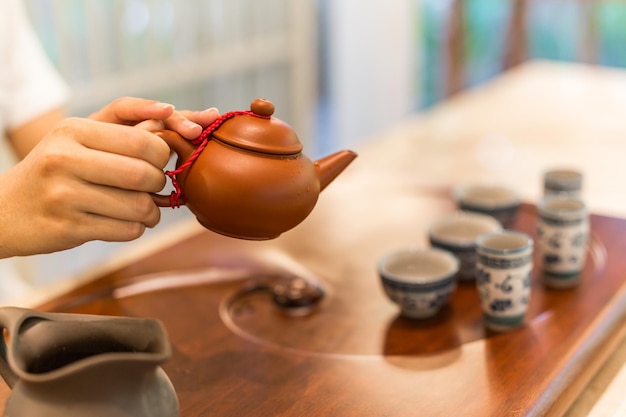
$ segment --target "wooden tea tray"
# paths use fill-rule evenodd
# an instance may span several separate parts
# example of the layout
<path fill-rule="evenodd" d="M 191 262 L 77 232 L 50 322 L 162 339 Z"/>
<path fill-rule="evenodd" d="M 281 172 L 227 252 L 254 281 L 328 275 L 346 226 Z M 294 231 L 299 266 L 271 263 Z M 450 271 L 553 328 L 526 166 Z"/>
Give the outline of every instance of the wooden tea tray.
<path fill-rule="evenodd" d="M 382 220 L 365 224 L 358 213 L 366 214 L 377 207 L 344 206 L 344 217 L 338 220 L 331 201 L 294 233 L 270 242 L 240 242 L 204 231 L 111 273 L 41 306 L 44 310 L 117 315 L 155 317 L 165 322 L 175 353 L 164 366 L 178 392 L 182 417 L 218 416 L 482 416 L 561 415 L 624 334 L 620 325 L 626 309 L 625 285 L 626 271 L 626 220 L 593 215 L 591 219 L 592 237 L 587 263 L 579 287 L 569 290 L 548 290 L 541 285 L 539 273 L 534 273 L 530 307 L 524 327 L 500 334 L 485 331 L 476 291 L 472 284 L 461 284 L 448 306 L 433 319 L 412 322 L 399 316 L 397 308 L 386 299 L 375 272 L 375 258 L 388 250 L 407 243 L 424 244 L 424 226 L 434 215 L 453 208 L 453 204 L 436 191 L 431 194 L 434 211 L 424 211 L 420 221 L 406 222 L 405 211 L 415 210 L 411 196 L 398 202 L 401 212 L 391 212 Z M 275 304 L 272 290 L 279 283 L 303 279 L 313 288 L 322 288 L 325 296 L 311 309 L 286 309 Z M 535 236 L 536 218 L 534 205 L 523 204 L 513 227 Z M 349 221 L 340 232 L 330 226 L 350 218 L 361 227 L 350 229 Z M 407 196 L 406 190 L 391 189 L 387 193 Z M 419 207 L 429 206 L 423 189 Z"/>

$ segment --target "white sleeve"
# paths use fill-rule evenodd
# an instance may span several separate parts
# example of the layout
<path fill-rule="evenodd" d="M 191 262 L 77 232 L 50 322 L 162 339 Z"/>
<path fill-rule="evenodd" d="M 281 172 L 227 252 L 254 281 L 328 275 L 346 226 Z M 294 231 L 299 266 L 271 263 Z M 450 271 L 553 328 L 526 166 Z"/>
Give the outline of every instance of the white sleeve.
<path fill-rule="evenodd" d="M 63 105 L 68 97 L 68 88 L 45 54 L 41 45 L 31 25 L 21 0 L 3 0 L 2 11 L 0 19 L 0 58 L 4 61 L 0 68 L 0 125 L 4 124 L 5 129 L 18 126 L 46 112 Z"/>

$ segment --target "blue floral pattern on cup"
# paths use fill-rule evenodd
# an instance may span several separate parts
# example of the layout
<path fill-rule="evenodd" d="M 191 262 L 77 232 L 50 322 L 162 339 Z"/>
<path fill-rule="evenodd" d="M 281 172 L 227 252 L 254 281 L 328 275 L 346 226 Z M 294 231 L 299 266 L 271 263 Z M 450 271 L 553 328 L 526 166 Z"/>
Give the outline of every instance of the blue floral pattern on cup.
<path fill-rule="evenodd" d="M 405 315 L 412 317 L 427 317 L 432 315 L 444 305 L 449 299 L 456 287 L 454 276 L 449 278 L 432 286 L 419 285 L 413 285 L 405 283 L 400 283 L 383 278 L 385 292 L 390 299 L 398 304 Z"/>
<path fill-rule="evenodd" d="M 521 324 L 528 307 L 530 298 L 532 271 L 533 264 L 532 259 L 532 239 L 526 235 L 518 232 L 504 231 L 500 235 L 510 238 L 515 249 L 510 249 L 502 243 L 503 249 L 499 249 L 494 242 L 501 237 L 496 234 L 486 235 L 494 239 L 479 239 L 477 270 L 477 287 L 487 326 L 496 330 L 504 330 Z M 493 244 L 495 248 L 490 248 L 488 244 Z"/>
<path fill-rule="evenodd" d="M 539 215 L 537 228 L 538 246 L 540 252 L 541 266 L 548 284 L 552 286 L 568 286 L 567 282 L 577 283 L 580 271 L 584 268 L 589 230 L 588 214 L 583 203 L 579 200 L 570 198 L 553 198 L 545 198 L 539 205 Z"/>

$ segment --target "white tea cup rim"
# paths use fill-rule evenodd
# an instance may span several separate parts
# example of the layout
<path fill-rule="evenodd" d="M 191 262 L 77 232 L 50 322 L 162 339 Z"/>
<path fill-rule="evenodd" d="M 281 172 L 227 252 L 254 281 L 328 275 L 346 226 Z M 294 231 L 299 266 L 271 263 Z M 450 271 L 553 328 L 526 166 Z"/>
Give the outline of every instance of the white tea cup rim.
<path fill-rule="evenodd" d="M 554 196 L 547 196 L 541 199 L 537 206 L 540 215 L 551 217 L 562 218 L 578 217 L 587 214 L 587 209 L 586 204 L 579 198 L 560 195 L 556 195 Z"/>
<path fill-rule="evenodd" d="M 520 204 L 520 198 L 518 194 L 515 190 L 508 186 L 500 184 L 480 183 L 460 185 L 454 188 L 454 198 L 459 202 L 467 206 L 479 207 L 493 209 L 511 207 L 516 206 Z"/>
<path fill-rule="evenodd" d="M 524 251 L 532 250 L 533 244 L 533 239 L 525 233 L 511 230 L 503 230 L 498 232 L 488 233 L 482 235 L 477 238 L 477 250 L 480 251 L 491 254 L 502 255 L 511 255 L 526 252 Z"/>
<path fill-rule="evenodd" d="M 435 241 L 440 243 L 457 246 L 475 246 L 477 237 L 488 232 L 494 232 L 502 230 L 501 224 L 495 217 L 485 214 L 460 210 L 456 211 L 440 217 L 433 222 L 428 231 L 429 237 Z"/>
<path fill-rule="evenodd" d="M 381 278 L 409 284 L 430 284 L 451 279 L 455 276 L 459 268 L 459 261 L 451 252 L 436 248 L 406 248 L 393 251 L 384 256 L 378 262 L 377 269 Z"/>
<path fill-rule="evenodd" d="M 556 182 L 567 181 L 572 181 L 576 182 L 581 181 L 583 176 L 582 172 L 576 169 L 570 168 L 554 168 L 556 169 L 551 169 L 545 172 L 544 179 L 549 182 L 552 181 Z"/>

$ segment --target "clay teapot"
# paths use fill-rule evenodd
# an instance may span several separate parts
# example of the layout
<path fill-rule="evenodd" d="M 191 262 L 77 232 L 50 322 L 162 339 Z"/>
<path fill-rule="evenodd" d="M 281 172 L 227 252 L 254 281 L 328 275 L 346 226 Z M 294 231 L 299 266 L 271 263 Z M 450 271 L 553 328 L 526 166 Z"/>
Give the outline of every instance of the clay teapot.
<path fill-rule="evenodd" d="M 272 116 L 274 112 L 274 105 L 267 100 L 257 99 L 252 102 L 250 111 L 238 111 L 227 113 L 206 129 L 196 141 L 189 141 L 172 131 L 156 131 L 177 155 L 176 170 L 167 172 L 176 189 L 171 196 L 153 195 L 154 200 L 160 207 L 186 205 L 204 227 L 221 234 L 242 239 L 257 240 L 271 239 L 296 226 L 306 218 L 315 206 L 320 192 L 356 158 L 355 152 L 346 150 L 338 152 L 313 162 L 302 153 L 303 147 L 293 129 L 286 123 Z"/>
<path fill-rule="evenodd" d="M 8 332 L 2 340 L 3 348 L 0 352 L 0 374 L 12 390 L 4 411 L 4 417 L 30 417 L 35 416 L 58 417 L 179 417 L 179 407 L 175 391 L 167 376 L 159 365 L 169 358 L 171 349 L 162 324 L 156 320 L 148 319 L 60 313 L 46 313 L 20 308 L 6 307 L 0 309 L 0 325 Z"/>

